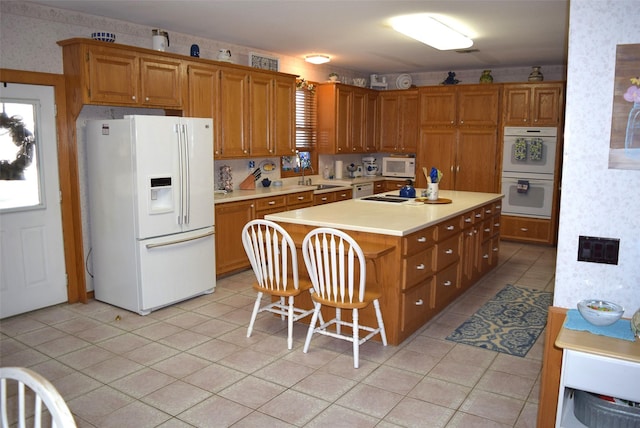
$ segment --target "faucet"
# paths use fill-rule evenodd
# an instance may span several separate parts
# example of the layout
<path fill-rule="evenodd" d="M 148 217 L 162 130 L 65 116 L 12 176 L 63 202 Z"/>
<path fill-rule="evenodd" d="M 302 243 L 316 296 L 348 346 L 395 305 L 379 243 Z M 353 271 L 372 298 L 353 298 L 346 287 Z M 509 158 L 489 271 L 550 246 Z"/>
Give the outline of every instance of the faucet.
<path fill-rule="evenodd" d="M 305 183 L 305 166 L 303 162 L 303 158 L 300 155 L 299 151 L 296 151 L 296 156 L 298 160 L 302 174 L 300 180 L 298 181 L 298 185 L 311 185 L 313 181 L 309 177 Z M 312 173 L 314 172 L 314 171 L 311 165 L 309 164 L 308 166 Z"/>

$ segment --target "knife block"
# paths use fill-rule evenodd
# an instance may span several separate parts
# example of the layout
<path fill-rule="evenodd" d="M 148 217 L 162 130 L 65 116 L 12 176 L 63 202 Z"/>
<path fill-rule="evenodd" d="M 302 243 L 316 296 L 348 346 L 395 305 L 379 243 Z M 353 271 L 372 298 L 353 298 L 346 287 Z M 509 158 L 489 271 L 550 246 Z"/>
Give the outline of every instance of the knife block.
<path fill-rule="evenodd" d="M 240 183 L 239 188 L 242 190 L 255 190 L 255 175 L 251 174 L 248 176 Z"/>

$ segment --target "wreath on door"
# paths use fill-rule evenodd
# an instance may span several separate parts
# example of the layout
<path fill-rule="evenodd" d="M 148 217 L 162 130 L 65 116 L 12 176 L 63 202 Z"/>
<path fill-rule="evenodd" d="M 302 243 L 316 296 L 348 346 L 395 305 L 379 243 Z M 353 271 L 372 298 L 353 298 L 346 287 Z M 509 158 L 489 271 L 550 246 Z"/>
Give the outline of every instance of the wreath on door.
<path fill-rule="evenodd" d="M 11 136 L 13 143 L 19 148 L 17 152 L 15 160 L 0 160 L 0 180 L 25 180 L 24 172 L 26 168 L 30 166 L 33 160 L 36 140 L 34 134 L 25 127 L 21 117 L 17 116 L 9 117 L 4 111 L 0 115 L 0 129 L 4 130 L 6 129 Z"/>

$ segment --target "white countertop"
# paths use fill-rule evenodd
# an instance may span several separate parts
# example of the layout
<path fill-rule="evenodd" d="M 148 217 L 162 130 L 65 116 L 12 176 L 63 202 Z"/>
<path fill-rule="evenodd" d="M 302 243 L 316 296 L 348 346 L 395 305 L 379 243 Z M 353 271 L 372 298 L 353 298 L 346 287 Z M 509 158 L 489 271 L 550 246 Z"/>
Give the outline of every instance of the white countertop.
<path fill-rule="evenodd" d="M 214 192 L 214 204 L 259 198 L 276 196 L 305 191 L 314 191 L 314 194 L 320 194 L 340 190 L 350 189 L 354 185 L 379 181 L 388 180 L 406 181 L 406 179 L 398 179 L 379 176 L 373 177 L 360 177 L 351 179 L 331 180 L 314 180 L 312 185 L 285 184 L 284 186 L 276 186 L 272 183 L 270 187 L 264 188 L 258 179 L 255 190 L 243 190 L 235 189 L 231 192 L 217 191 Z M 315 190 L 318 184 L 338 185 L 339 187 L 329 189 Z"/>
<path fill-rule="evenodd" d="M 431 204 L 419 203 L 412 200 L 402 203 L 396 203 L 369 201 L 358 199 L 344 201 L 267 215 L 265 218 L 272 221 L 307 225 L 319 227 L 333 227 L 345 230 L 350 230 L 397 236 L 403 236 L 476 208 L 501 199 L 504 195 L 492 193 L 466 192 L 441 190 L 439 194 L 441 198 L 447 198 L 453 201 L 449 204 Z M 398 195 L 398 191 L 385 193 L 384 195 Z M 416 189 L 419 196 L 422 189 Z"/>

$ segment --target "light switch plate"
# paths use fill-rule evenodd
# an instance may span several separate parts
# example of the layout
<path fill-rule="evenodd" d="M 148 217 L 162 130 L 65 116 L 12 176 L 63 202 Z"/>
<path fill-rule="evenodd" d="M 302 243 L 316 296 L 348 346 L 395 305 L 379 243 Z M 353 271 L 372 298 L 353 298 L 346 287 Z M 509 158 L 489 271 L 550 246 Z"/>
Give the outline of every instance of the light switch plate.
<path fill-rule="evenodd" d="M 619 247 L 619 239 L 611 238 L 592 237 L 584 236 L 579 236 L 578 261 L 592 262 L 597 263 L 611 264 L 618 265 Z"/>

